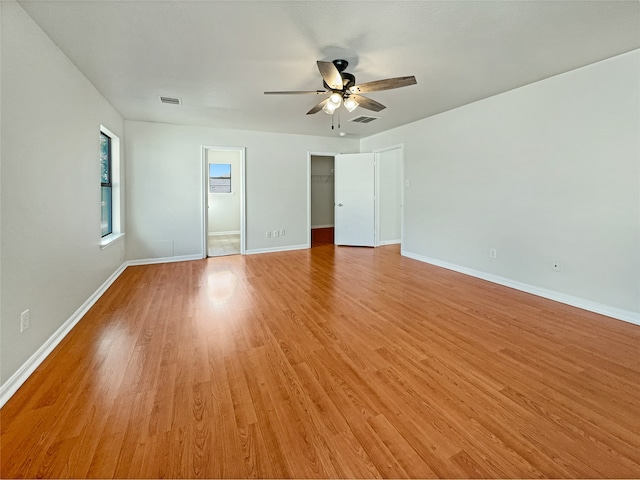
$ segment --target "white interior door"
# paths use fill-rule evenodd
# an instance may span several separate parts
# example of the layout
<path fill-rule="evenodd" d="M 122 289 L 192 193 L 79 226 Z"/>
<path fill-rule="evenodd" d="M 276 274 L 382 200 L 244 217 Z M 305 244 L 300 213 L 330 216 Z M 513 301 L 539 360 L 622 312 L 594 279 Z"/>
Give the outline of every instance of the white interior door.
<path fill-rule="evenodd" d="M 373 153 L 366 153 L 362 154 L 342 154 L 335 157 L 334 173 L 335 187 L 335 244 L 353 246 L 375 246 L 375 162 Z"/>

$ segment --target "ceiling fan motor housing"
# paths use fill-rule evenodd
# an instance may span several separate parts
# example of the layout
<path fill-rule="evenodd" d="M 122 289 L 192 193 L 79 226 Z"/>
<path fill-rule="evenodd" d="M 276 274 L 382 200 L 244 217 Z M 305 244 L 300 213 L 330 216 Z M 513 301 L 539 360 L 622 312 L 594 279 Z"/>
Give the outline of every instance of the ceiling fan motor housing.
<path fill-rule="evenodd" d="M 339 72 L 343 72 L 347 67 L 348 65 L 348 61 L 341 59 L 337 59 L 332 62 L 336 68 Z"/>
<path fill-rule="evenodd" d="M 343 85 L 342 92 L 349 94 L 348 90 L 350 86 L 355 85 L 355 76 L 349 73 L 343 71 L 348 67 L 348 61 L 341 59 L 337 59 L 332 61 L 332 62 L 338 71 L 341 75 L 343 80 Z M 332 90 L 330 86 L 323 80 L 323 86 L 328 90 Z"/>

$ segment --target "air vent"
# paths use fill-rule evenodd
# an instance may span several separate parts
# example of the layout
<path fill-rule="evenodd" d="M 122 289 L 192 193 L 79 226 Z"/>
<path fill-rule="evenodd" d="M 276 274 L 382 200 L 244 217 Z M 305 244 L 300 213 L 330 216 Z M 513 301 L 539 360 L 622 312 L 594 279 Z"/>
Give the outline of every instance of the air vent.
<path fill-rule="evenodd" d="M 361 123 L 369 123 L 380 118 L 381 117 L 369 116 L 361 115 L 359 116 L 349 120 L 350 122 Z"/>
<path fill-rule="evenodd" d="M 170 97 L 160 96 L 160 99 L 161 103 L 175 105 L 180 105 L 181 103 L 181 99 L 176 97 Z"/>

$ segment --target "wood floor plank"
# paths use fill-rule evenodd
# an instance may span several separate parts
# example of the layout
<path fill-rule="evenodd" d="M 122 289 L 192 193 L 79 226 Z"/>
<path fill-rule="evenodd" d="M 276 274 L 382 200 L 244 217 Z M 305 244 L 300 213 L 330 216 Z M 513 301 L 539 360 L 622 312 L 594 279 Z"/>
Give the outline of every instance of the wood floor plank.
<path fill-rule="evenodd" d="M 4 478 L 493 478 L 640 478 L 640 327 L 402 257 L 398 247 L 350 248 L 321 243 L 314 249 L 260 255 L 219 257 L 198 261 L 129 267 L 0 411 L 0 476 Z"/>
<path fill-rule="evenodd" d="M 383 442 L 406 473 L 408 477 L 415 478 L 438 478 L 428 465 L 417 453 L 413 448 L 384 415 L 379 415 L 370 419 L 369 423 L 375 432 L 377 437 Z"/>

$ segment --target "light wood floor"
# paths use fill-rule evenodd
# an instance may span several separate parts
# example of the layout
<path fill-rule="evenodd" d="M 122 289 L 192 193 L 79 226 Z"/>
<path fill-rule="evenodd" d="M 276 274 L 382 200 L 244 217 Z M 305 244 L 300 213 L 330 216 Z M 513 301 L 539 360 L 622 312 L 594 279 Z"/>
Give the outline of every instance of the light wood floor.
<path fill-rule="evenodd" d="M 208 249 L 207 253 L 208 257 L 213 257 L 231 255 L 236 255 L 241 253 L 240 242 L 240 234 L 232 234 L 230 235 L 221 235 L 209 236 L 207 240 L 208 245 Z"/>
<path fill-rule="evenodd" d="M 1 411 L 1 477 L 14 477 L 332 477 L 640 477 L 640 328 L 635 326 L 400 257 L 397 245 L 375 249 L 324 246 L 308 250 L 126 268 L 125 272 Z"/>

